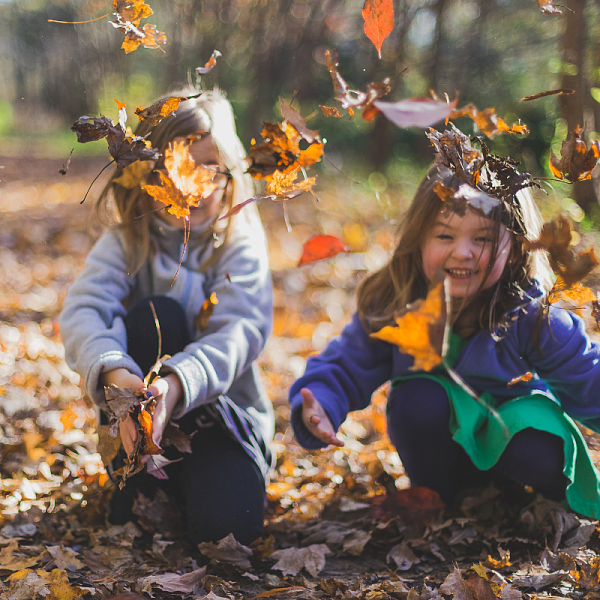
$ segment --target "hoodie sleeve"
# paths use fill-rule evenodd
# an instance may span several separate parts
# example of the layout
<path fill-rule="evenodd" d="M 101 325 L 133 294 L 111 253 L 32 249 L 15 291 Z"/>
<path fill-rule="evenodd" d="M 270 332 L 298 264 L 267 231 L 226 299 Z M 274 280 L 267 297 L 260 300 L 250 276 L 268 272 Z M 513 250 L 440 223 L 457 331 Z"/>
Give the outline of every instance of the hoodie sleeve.
<path fill-rule="evenodd" d="M 101 407 L 105 406 L 103 387 L 99 383 L 100 374 L 104 371 L 122 367 L 143 378 L 141 370 L 127 353 L 127 339 L 123 319 L 125 312 L 122 302 L 129 294 L 135 280 L 127 274 L 125 255 L 122 238 L 115 232 L 106 232 L 100 238 L 89 253 L 83 270 L 68 290 L 60 317 L 60 330 L 68 365 L 82 377 L 86 390 L 95 403 Z"/>
<path fill-rule="evenodd" d="M 310 358 L 307 362 L 305 374 L 295 382 L 290 389 L 291 421 L 296 437 L 301 445 L 309 450 L 326 446 L 308 431 L 301 419 L 302 403 L 301 388 L 309 388 L 326 411 L 336 431 L 346 418 L 348 412 L 365 408 L 369 405 L 373 392 L 380 386 L 391 378 L 393 362 L 392 356 L 393 348 L 391 344 L 370 338 L 363 327 L 356 314 L 339 337 L 332 341 L 321 355 Z"/>
<path fill-rule="evenodd" d="M 215 291 L 218 301 L 207 327 L 196 341 L 164 362 L 164 366 L 177 374 L 184 388 L 184 399 L 174 408 L 173 417 L 178 418 L 198 406 L 215 401 L 221 395 L 227 393 L 233 382 L 249 369 L 262 350 L 271 331 L 273 299 L 271 279 L 266 245 L 263 230 L 249 228 L 242 232 L 237 232 L 234 238 L 224 251 L 217 263 L 207 274 L 206 297 Z"/>
<path fill-rule="evenodd" d="M 520 331 L 527 358 L 540 376 L 559 400 L 564 411 L 574 419 L 597 432 L 600 432 L 600 348 L 597 343 L 591 341 L 585 330 L 583 319 L 560 307 L 550 306 L 548 320 L 544 319 L 539 327 L 538 343 L 533 342 L 537 334 L 534 330 L 535 319 L 528 319 L 529 326 Z"/>

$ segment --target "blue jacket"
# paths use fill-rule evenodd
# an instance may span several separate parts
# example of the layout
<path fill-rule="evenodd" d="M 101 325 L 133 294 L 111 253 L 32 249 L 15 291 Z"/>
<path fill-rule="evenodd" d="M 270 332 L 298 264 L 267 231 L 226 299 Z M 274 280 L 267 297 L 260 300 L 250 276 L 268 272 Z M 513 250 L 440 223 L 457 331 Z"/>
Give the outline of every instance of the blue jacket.
<path fill-rule="evenodd" d="M 489 392 L 500 402 L 539 391 L 561 405 L 566 413 L 590 429 L 600 432 L 600 346 L 588 338 L 583 321 L 575 315 L 557 306 L 550 306 L 548 319 L 543 319 L 539 331 L 537 348 L 534 339 L 540 306 L 541 290 L 534 288 L 525 302 L 511 311 L 510 317 L 514 319 L 500 340 L 495 340 L 489 331 L 481 331 L 469 339 L 454 365 L 455 371 L 478 393 Z M 363 409 L 369 404 L 373 393 L 379 386 L 396 377 L 414 373 L 410 368 L 414 362 L 412 356 L 400 352 L 396 345 L 370 338 L 356 314 L 340 336 L 329 343 L 323 353 L 308 360 L 305 373 L 290 388 L 291 422 L 299 444 L 311 450 L 325 445 L 308 431 L 301 420 L 302 388 L 309 388 L 328 414 L 336 431 L 347 417 L 348 412 Z M 532 380 L 507 387 L 507 382 L 530 371 L 534 376 Z"/>

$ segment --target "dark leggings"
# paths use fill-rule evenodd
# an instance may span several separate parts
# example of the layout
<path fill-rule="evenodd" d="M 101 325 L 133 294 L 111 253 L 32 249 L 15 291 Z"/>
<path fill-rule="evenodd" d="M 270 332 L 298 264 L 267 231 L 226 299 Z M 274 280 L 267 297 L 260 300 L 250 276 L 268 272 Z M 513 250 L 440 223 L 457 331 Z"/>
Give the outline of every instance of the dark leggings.
<path fill-rule="evenodd" d="M 446 392 L 440 384 L 428 378 L 416 378 L 407 381 L 391 392 L 387 407 L 388 431 L 389 437 L 396 448 L 413 486 L 424 486 L 436 491 L 447 504 L 452 503 L 460 489 L 487 483 L 496 477 L 508 479 L 521 485 L 529 485 L 549 499 L 559 501 L 564 499 L 567 480 L 563 474 L 564 460 L 563 440 L 559 437 L 544 431 L 528 428 L 516 433 L 511 439 L 496 465 L 490 471 L 484 472 L 477 469 L 461 446 L 453 440 L 449 429 L 450 407 Z"/>
<path fill-rule="evenodd" d="M 131 510 L 139 492 L 151 498 L 159 487 L 166 491 L 182 509 L 186 530 L 194 543 L 218 541 L 231 533 L 241 544 L 249 544 L 262 535 L 265 499 L 265 483 L 259 468 L 242 447 L 220 423 L 214 423 L 207 427 L 197 428 L 196 421 L 202 408 L 190 412 L 178 421 L 183 431 L 197 430 L 192 439 L 192 454 L 183 454 L 183 459 L 164 468 L 169 480 L 160 480 L 144 471 L 130 478 L 123 489 L 116 491 L 111 502 L 109 520 L 112 524 L 123 524 L 135 518 Z M 176 301 L 162 296 L 147 299 L 134 306 L 125 318 L 129 354 L 146 374 L 157 359 L 158 337 L 149 301 L 153 302 L 157 314 L 162 336 L 162 354 L 174 354 L 182 350 L 190 341 L 183 310 Z"/>

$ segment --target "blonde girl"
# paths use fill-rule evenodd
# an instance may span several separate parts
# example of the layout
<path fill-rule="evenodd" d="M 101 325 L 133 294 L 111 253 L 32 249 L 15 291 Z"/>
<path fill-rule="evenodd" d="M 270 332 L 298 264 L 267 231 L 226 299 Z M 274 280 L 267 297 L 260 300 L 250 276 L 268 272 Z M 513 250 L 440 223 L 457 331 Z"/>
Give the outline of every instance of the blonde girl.
<path fill-rule="evenodd" d="M 600 432 L 600 348 L 588 338 L 581 318 L 545 302 L 552 274 L 544 257 L 528 250 L 527 242 L 539 236 L 541 222 L 524 177 L 505 161 L 492 157 L 485 162 L 493 172 L 488 181 L 502 182 L 499 188 L 483 184 L 464 169 L 485 157 L 471 148 L 467 137 L 456 131 L 430 134 L 438 151 L 436 162 L 421 183 L 400 228 L 398 244 L 388 265 L 366 278 L 358 292 L 358 310 L 339 338 L 332 341 L 321 355 L 309 359 L 305 374 L 291 387 L 292 422 L 298 441 L 307 448 L 320 448 L 330 444 L 343 445 L 336 432 L 350 411 L 366 408 L 374 391 L 387 380 L 392 382 L 387 408 L 388 432 L 413 486 L 425 486 L 438 492 L 446 503 L 454 502 L 462 489 L 494 480 L 501 485 L 530 486 L 554 501 L 567 500 L 572 508 L 591 517 L 600 518 L 600 482 L 582 437 L 572 418 Z M 412 370 L 414 359 L 396 346 L 368 336 L 395 322 L 395 317 L 412 302 L 426 296 L 432 282 L 448 279 L 452 298 L 452 333 L 448 360 L 465 382 L 499 412 L 510 434 L 439 367 L 430 372 Z M 472 202 L 441 201 L 442 189 Z M 510 381 L 527 373 L 534 375 L 508 387 Z"/>
<path fill-rule="evenodd" d="M 274 428 L 272 408 L 262 386 L 255 362 L 264 345 L 272 325 L 272 291 L 264 232 L 255 208 L 228 219 L 220 219 L 233 206 L 254 195 L 252 181 L 246 173 L 245 152 L 237 135 L 231 105 L 218 89 L 182 103 L 176 113 L 152 128 L 141 122 L 135 134 L 145 136 L 162 155 L 173 142 L 185 142 L 196 164 L 215 169 L 215 191 L 189 210 L 189 241 L 185 249 L 184 221 L 171 214 L 144 191 L 143 185 L 159 183 L 154 170 L 165 168 L 161 157 L 154 166 L 139 162 L 115 172 L 98 201 L 97 212 L 108 226 L 87 257 L 85 267 L 69 289 L 59 321 L 68 364 L 81 375 L 88 394 L 100 408 L 105 407 L 104 385 L 129 387 L 157 400 L 153 421 L 153 441 L 160 446 L 166 425 L 172 418 L 184 432 L 192 435 L 192 452 L 180 454 L 167 448 L 165 454 L 148 462 L 148 470 L 168 479 L 159 479 L 146 472 L 130 477 L 124 489 L 114 493 L 108 520 L 117 524 L 136 519 L 133 506 L 139 492 L 151 497 L 162 486 L 182 508 L 187 530 L 194 542 L 216 541 L 231 533 L 244 544 L 261 536 L 265 502 L 265 479 L 272 460 L 267 446 Z M 152 309 L 156 311 L 160 326 L 162 353 L 172 355 L 162 365 L 160 376 L 146 391 L 143 380 L 157 358 L 159 340 Z M 133 421 L 128 417 L 119 427 L 125 453 L 131 454 L 137 437 Z M 206 327 L 195 324 L 201 305 L 215 292 L 219 301 Z"/>

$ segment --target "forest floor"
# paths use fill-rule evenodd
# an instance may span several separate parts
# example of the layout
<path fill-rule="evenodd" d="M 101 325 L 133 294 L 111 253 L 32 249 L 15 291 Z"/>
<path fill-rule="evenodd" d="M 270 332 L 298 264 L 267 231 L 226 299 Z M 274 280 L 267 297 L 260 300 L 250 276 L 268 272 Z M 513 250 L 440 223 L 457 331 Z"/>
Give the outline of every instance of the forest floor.
<path fill-rule="evenodd" d="M 8 600 L 106 598 L 128 592 L 151 598 L 357 598 L 361 600 L 455 598 L 459 600 L 510 600 L 563 597 L 600 600 L 600 529 L 597 524 L 521 488 L 469 490 L 457 508 L 444 508 L 435 494 L 419 488 L 411 490 L 399 459 L 385 436 L 385 389 L 377 392 L 369 409 L 353 414 L 341 428 L 345 447 L 310 453 L 295 444 L 288 422 L 287 388 L 303 370 L 305 359 L 338 333 L 353 310 L 353 293 L 365 270 L 381 265 L 393 244 L 395 226 L 388 206 L 373 198 L 366 200 L 350 189 L 327 191 L 318 203 L 308 195 L 290 202 L 291 233 L 286 229 L 280 204 L 270 203 L 260 206 L 269 240 L 275 288 L 275 329 L 260 360 L 264 382 L 277 414 L 277 432 L 273 447 L 279 457 L 269 484 L 265 538 L 247 548 L 230 539 L 196 548 L 188 543 L 166 498 L 138 499 L 138 525 L 107 526 L 104 511 L 112 489 L 96 449 L 94 411 L 81 392 L 79 377 L 67 368 L 56 319 L 69 284 L 78 273 L 95 237 L 87 230 L 92 203 L 78 204 L 102 163 L 95 160 L 73 161 L 65 178 L 58 173 L 63 161 L 23 161 L 1 158 L 0 309 L 0 598 Z M 300 268 L 296 267 L 304 240 L 318 232 L 340 236 L 353 252 Z M 600 438 L 584 431 L 597 465 L 600 461 Z"/>

